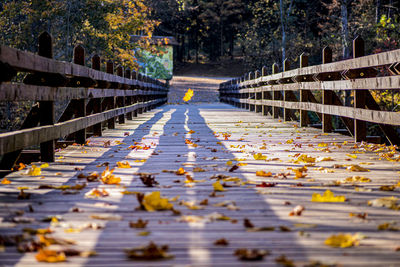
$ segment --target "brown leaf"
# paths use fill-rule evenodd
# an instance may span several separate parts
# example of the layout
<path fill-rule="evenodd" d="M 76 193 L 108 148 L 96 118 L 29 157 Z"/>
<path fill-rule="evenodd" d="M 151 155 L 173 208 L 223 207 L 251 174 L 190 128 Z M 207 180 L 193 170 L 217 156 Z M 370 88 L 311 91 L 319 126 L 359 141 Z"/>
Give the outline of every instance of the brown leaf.
<path fill-rule="evenodd" d="M 147 224 L 148 224 L 148 220 L 137 219 L 139 220 L 136 222 L 132 222 L 134 221 L 129 222 L 130 229 L 131 228 L 146 228 Z"/>
<path fill-rule="evenodd" d="M 221 246 L 228 246 L 229 244 L 229 242 L 224 238 L 223 238 L 216 240 L 214 243 L 214 245 Z"/>
<path fill-rule="evenodd" d="M 250 219 L 244 218 L 244 222 L 243 223 L 245 228 L 254 228 L 254 227 L 253 223 L 249 220 Z"/>
<path fill-rule="evenodd" d="M 141 179 L 142 183 L 148 187 L 154 187 L 154 185 L 158 185 L 159 183 L 155 180 L 155 176 L 149 173 L 139 173 L 140 181 Z"/>
<path fill-rule="evenodd" d="M 168 249 L 168 245 L 158 246 L 152 242 L 151 242 L 146 246 L 129 249 L 126 249 L 125 252 L 127 256 L 129 259 L 138 260 L 157 260 L 168 259 L 172 259 L 174 256 L 167 253 Z"/>
<path fill-rule="evenodd" d="M 256 249 L 245 249 L 241 248 L 236 250 L 235 251 L 234 255 L 238 257 L 239 260 L 248 261 L 258 261 L 263 260 L 264 256 L 270 255 L 268 254 L 270 253 L 266 250 Z"/>
<path fill-rule="evenodd" d="M 301 216 L 302 212 L 305 210 L 304 206 L 300 205 L 297 205 L 289 214 L 289 216 Z"/>
<path fill-rule="evenodd" d="M 233 165 L 229 170 L 229 172 L 232 172 L 240 168 L 236 165 Z"/>
<path fill-rule="evenodd" d="M 18 197 L 19 200 L 29 199 L 31 195 L 30 193 L 25 193 L 23 189 L 21 189 L 19 194 Z"/>
<path fill-rule="evenodd" d="M 276 258 L 275 257 L 275 262 L 285 267 L 293 267 L 295 266 L 292 260 L 288 259 L 285 255 L 282 255 L 280 256 Z"/>

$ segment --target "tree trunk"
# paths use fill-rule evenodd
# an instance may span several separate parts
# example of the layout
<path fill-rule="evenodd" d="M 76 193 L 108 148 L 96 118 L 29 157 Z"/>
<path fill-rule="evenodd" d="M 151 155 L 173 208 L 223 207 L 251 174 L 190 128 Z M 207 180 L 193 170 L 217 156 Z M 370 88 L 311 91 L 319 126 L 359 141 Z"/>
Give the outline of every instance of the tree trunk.
<path fill-rule="evenodd" d="M 381 0 L 376 0 L 376 23 L 379 23 L 381 16 Z"/>
<path fill-rule="evenodd" d="M 342 55 L 343 59 L 346 59 L 350 57 L 349 44 L 348 40 L 349 40 L 348 20 L 348 0 L 342 0 L 341 5 L 341 23 L 342 29 L 341 33 L 342 37 Z"/>
<path fill-rule="evenodd" d="M 282 54 L 282 65 L 283 67 L 283 63 L 286 57 L 286 38 L 285 25 L 284 18 L 285 20 L 283 13 L 283 0 L 280 0 L 280 18 L 281 22 L 282 40 L 281 44 Z"/>

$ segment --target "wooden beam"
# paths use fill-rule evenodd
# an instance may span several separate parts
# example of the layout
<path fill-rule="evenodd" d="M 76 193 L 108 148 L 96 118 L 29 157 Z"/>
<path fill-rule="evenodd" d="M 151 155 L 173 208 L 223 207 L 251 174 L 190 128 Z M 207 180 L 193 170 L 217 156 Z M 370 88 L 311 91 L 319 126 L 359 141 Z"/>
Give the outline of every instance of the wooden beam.
<path fill-rule="evenodd" d="M 332 116 L 328 114 L 323 114 L 322 117 L 322 131 L 323 133 L 327 133 L 332 132 L 333 127 L 332 126 Z M 333 98 L 332 94 L 334 94 L 334 92 L 330 90 L 323 90 L 322 93 L 322 104 L 327 105 L 332 105 L 333 101 L 332 97 Z M 322 64 L 332 63 L 332 50 L 327 46 L 323 49 L 322 54 Z"/>

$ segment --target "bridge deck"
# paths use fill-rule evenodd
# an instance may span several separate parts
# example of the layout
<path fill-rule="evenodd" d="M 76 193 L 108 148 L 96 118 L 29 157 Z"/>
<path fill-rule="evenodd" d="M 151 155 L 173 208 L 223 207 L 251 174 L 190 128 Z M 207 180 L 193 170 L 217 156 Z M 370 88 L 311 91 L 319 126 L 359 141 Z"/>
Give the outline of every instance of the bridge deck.
<path fill-rule="evenodd" d="M 377 153 L 386 153 L 370 147 L 355 147 L 351 138 L 337 134 L 321 134 L 319 129 L 297 128 L 295 123 L 285 123 L 222 104 L 197 104 L 193 105 L 171 105 L 156 109 L 112 130 L 105 131 L 103 137 L 92 137 L 86 146 L 71 146 L 57 153 L 57 162 L 43 169 L 40 176 L 25 175 L 26 169 L 7 176 L 12 184 L 0 185 L 0 216 L 4 219 L 0 224 L 0 237 L 22 233 L 23 228 L 50 228 L 54 231 L 50 236 L 75 240 L 75 245 L 52 245 L 54 249 L 73 248 L 82 251 L 96 251 L 98 255 L 91 257 L 67 256 L 67 261 L 57 265 L 137 266 L 275 266 L 277 258 L 284 255 L 298 267 L 314 261 L 329 264 L 367 266 L 400 266 L 400 232 L 378 229 L 379 225 L 386 223 L 394 230 L 400 227 L 399 211 L 385 207 L 368 206 L 367 201 L 383 197 L 399 196 L 398 186 L 392 191 L 380 191 L 381 186 L 398 184 L 400 163 L 383 159 Z M 103 172 L 106 161 L 112 169 L 119 162 L 129 161 L 131 168 L 115 168 L 114 175 L 122 179 L 119 186 L 90 181 L 81 191 L 37 188 L 42 185 L 72 185 L 84 183 L 86 179 L 76 178 L 81 173 Z M 147 193 L 158 190 L 166 198 L 180 197 L 173 204 L 181 215 L 173 215 L 172 211 L 149 212 L 134 209 L 139 206 L 135 194 L 121 194 L 124 190 Z M 124 249 L 148 244 L 152 240 L 158 245 L 169 244 L 169 253 L 175 257 L 166 261 L 148 262 L 126 259 Z M 0 265 L 34 266 L 40 264 L 35 259 L 36 252 L 18 253 L 15 246 L 6 246 L 4 252 L 0 252 Z M 346 248 L 333 248 L 323 243 L 329 236 L 341 233 L 360 233 L 358 246 Z M 237 248 L 266 249 L 271 253 L 262 261 L 244 262 L 233 255 Z M 214 179 L 209 178 L 218 174 L 240 178 L 242 183 L 220 181 L 232 186 L 212 197 Z M 311 202 L 313 193 L 323 193 L 327 189 L 346 197 L 346 201 L 334 203 Z M 160 186 L 150 188 L 143 185 L 138 176 L 139 171 L 153 173 Z M 205 180 L 195 183 L 185 183 L 186 178 L 164 170 L 176 171 L 181 167 L 196 180 Z M 372 182 L 337 183 L 355 175 L 369 177 Z M 128 222 L 140 219 L 150 221 L 145 229 L 131 229 Z M 305 178 L 295 179 L 292 168 L 298 168 L 308 164 Z M 317 159 L 315 163 L 293 163 L 303 153 Z M 107 190 L 109 196 L 94 198 L 87 196 L 95 188 Z M 23 192 L 31 194 L 29 199 L 17 200 L 20 186 L 30 187 Z M 302 205 L 305 209 L 300 216 L 288 216 L 297 205 Z M 353 164 L 371 170 L 364 172 L 346 170 Z M 50 215 L 60 215 L 62 219 L 44 223 L 42 219 Z M 223 237 L 230 243 L 226 246 L 218 246 L 213 243 Z M 103 225 L 103 229 L 88 229 L 88 222 Z M 271 177 L 255 176 L 259 170 L 272 173 Z M 246 217 L 255 227 L 246 229 L 243 222 Z M 148 145 L 149 149 L 132 149 L 136 142 L 141 146 Z M 267 156 L 266 160 L 253 158 L 256 153 Z M 228 171 L 236 164 L 243 165 L 232 172 Z M 258 227 L 275 227 L 262 231 L 256 231 Z M 203 168 L 205 172 L 193 172 L 195 167 Z M 274 187 L 256 187 L 263 182 Z M 193 201 L 198 210 L 188 208 Z M 196 145 L 186 144 L 185 139 L 192 141 Z M 208 205 L 202 205 L 203 199 L 208 199 Z M 318 161 L 329 157 L 332 161 Z M 19 223 L 33 219 L 31 223 Z M 376 200 L 375 205 L 383 204 Z"/>

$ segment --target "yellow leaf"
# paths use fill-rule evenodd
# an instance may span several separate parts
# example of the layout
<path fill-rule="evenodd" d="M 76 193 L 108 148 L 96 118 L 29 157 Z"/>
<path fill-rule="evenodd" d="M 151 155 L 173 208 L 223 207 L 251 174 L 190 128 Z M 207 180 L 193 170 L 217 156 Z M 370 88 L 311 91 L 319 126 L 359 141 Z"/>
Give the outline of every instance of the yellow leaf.
<path fill-rule="evenodd" d="M 109 196 L 109 193 L 104 189 L 100 189 L 94 188 L 96 189 L 93 189 L 85 194 L 86 197 L 94 198 L 103 197 Z"/>
<path fill-rule="evenodd" d="M 320 143 L 319 142 L 318 147 L 326 147 L 329 145 L 326 143 L 322 143 L 324 142 Z"/>
<path fill-rule="evenodd" d="M 336 235 L 332 235 L 324 241 L 325 244 L 332 247 L 336 247 L 345 248 L 359 245 L 359 235 L 355 234 L 356 235 L 348 234 L 340 234 Z"/>
<path fill-rule="evenodd" d="M 143 231 L 136 234 L 139 236 L 146 236 L 150 235 L 151 232 L 147 231 Z"/>
<path fill-rule="evenodd" d="M 347 170 L 355 172 L 368 172 L 371 170 L 362 167 L 358 165 L 352 165 L 348 167 L 347 166 Z"/>
<path fill-rule="evenodd" d="M 135 160 L 133 161 L 138 163 L 141 162 L 145 162 L 148 160 L 144 159 L 137 159 Z"/>
<path fill-rule="evenodd" d="M 316 158 L 309 156 L 305 154 L 300 155 L 294 162 L 297 163 L 315 163 L 316 159 Z"/>
<path fill-rule="evenodd" d="M 1 184 L 6 184 L 4 185 L 11 184 L 11 181 L 6 178 L 4 178 L 1 182 Z"/>
<path fill-rule="evenodd" d="M 345 179 L 345 182 L 349 183 L 362 182 L 371 182 L 371 179 L 364 176 L 351 176 L 353 177 L 349 177 Z"/>
<path fill-rule="evenodd" d="M 120 183 L 121 179 L 122 178 L 117 177 L 112 174 L 114 170 L 115 169 L 109 170 L 109 169 L 108 165 L 105 170 L 102 172 L 101 177 L 101 181 L 105 184 L 116 184 L 116 185 Z"/>
<path fill-rule="evenodd" d="M 256 174 L 256 176 L 265 177 L 271 177 L 272 175 L 272 173 L 270 172 L 266 172 L 262 170 L 261 171 L 257 171 Z"/>
<path fill-rule="evenodd" d="M 192 134 L 196 132 L 192 130 L 191 129 L 188 133 L 188 134 Z"/>
<path fill-rule="evenodd" d="M 173 208 L 173 204 L 169 202 L 170 201 L 166 198 L 161 198 L 160 191 L 156 191 L 145 195 L 143 199 L 142 204 L 145 208 L 147 211 L 152 212 L 160 210 L 169 210 Z"/>
<path fill-rule="evenodd" d="M 295 178 L 297 179 L 301 178 L 305 178 L 307 175 L 308 174 L 303 174 L 303 172 L 296 169 L 293 170 L 295 174 Z"/>
<path fill-rule="evenodd" d="M 192 98 L 194 93 L 192 89 L 189 88 L 187 92 L 186 91 L 184 98 L 183 96 L 183 101 L 187 102 Z"/>
<path fill-rule="evenodd" d="M 36 260 L 40 262 L 46 262 L 51 263 L 62 262 L 66 261 L 66 257 L 64 253 L 53 250 L 45 249 L 40 249 L 38 253 L 35 256 Z"/>
<path fill-rule="evenodd" d="M 214 183 L 213 184 L 214 191 L 219 191 L 223 192 L 221 191 L 226 191 L 226 189 L 224 189 L 222 185 L 221 185 L 219 181 L 217 181 Z"/>
<path fill-rule="evenodd" d="M 200 167 L 195 167 L 194 169 L 193 167 L 193 172 L 205 172 L 205 169 L 204 169 Z"/>
<path fill-rule="evenodd" d="M 356 159 L 357 159 L 357 155 L 351 154 L 347 154 L 345 155 L 351 158 Z"/>
<path fill-rule="evenodd" d="M 343 202 L 346 200 L 345 196 L 334 196 L 334 193 L 328 189 L 328 190 L 325 191 L 323 195 L 317 194 L 319 193 L 313 193 L 311 201 L 314 202 Z"/>
<path fill-rule="evenodd" d="M 290 139 L 286 141 L 286 144 L 291 144 L 295 141 L 292 139 Z"/>
<path fill-rule="evenodd" d="M 248 163 L 238 163 L 237 166 L 244 166 L 248 165 Z"/>
<path fill-rule="evenodd" d="M 226 162 L 227 167 L 228 166 L 231 166 L 232 164 L 232 160 L 231 162 L 230 160 Z"/>
<path fill-rule="evenodd" d="M 126 161 L 127 162 L 117 162 L 117 167 L 120 168 L 131 168 L 130 164 Z"/>
<path fill-rule="evenodd" d="M 174 173 L 177 175 L 183 175 L 187 172 L 185 172 L 184 168 L 180 167 L 182 168 L 180 168 Z"/>
<path fill-rule="evenodd" d="M 267 158 L 267 156 L 260 154 L 262 153 L 256 153 L 258 154 L 254 154 L 253 156 L 255 160 L 266 160 Z"/>
<path fill-rule="evenodd" d="M 32 165 L 32 167 L 27 170 L 27 174 L 31 176 L 40 176 L 41 174 L 41 168 L 36 166 L 37 165 Z"/>

